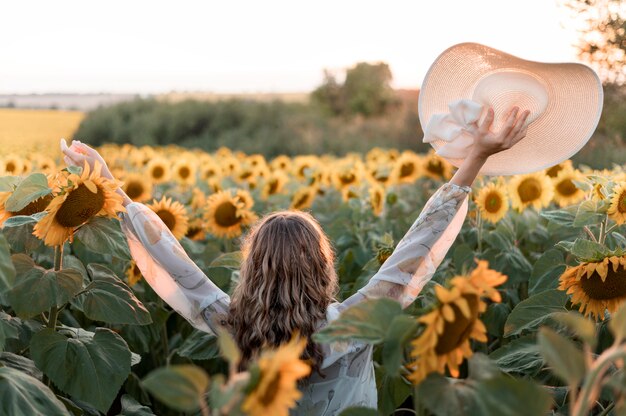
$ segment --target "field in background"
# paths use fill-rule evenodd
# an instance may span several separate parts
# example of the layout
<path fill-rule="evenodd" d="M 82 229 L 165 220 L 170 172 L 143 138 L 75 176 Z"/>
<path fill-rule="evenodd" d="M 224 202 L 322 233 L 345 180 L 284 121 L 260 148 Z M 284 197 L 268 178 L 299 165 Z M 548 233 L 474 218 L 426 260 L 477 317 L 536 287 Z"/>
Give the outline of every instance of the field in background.
<path fill-rule="evenodd" d="M 59 155 L 58 145 L 60 137 L 70 138 L 76 130 L 84 117 L 84 113 L 76 111 L 6 109 L 0 108 L 0 156 L 12 153 L 24 155 L 30 152 L 37 151 L 53 156 Z"/>

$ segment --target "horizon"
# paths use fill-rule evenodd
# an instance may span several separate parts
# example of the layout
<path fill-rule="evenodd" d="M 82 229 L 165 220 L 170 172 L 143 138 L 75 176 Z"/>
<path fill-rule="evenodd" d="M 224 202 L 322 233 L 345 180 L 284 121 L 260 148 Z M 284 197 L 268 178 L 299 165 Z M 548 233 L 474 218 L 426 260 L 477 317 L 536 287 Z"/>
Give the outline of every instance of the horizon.
<path fill-rule="evenodd" d="M 444 50 L 454 44 L 469 41 L 482 43 L 525 59 L 546 62 L 578 62 L 574 45 L 577 41 L 576 23 L 561 0 L 530 0 L 521 6 L 515 1 L 477 0 L 472 3 L 453 0 L 430 4 L 399 1 L 390 3 L 345 1 L 338 4 L 325 0 L 313 4 L 295 5 L 285 0 L 270 0 L 262 5 L 244 0 L 215 4 L 184 2 L 175 9 L 165 2 L 140 0 L 127 4 L 118 0 L 99 5 L 69 0 L 62 5 L 30 0 L 0 5 L 0 36 L 12 40 L 5 47 L 4 62 L 0 69 L 0 94 L 128 94 L 153 95 L 174 92 L 235 93 L 280 93 L 309 92 L 322 83 L 324 68 L 339 72 L 360 62 L 386 62 L 394 75 L 392 86 L 396 89 L 418 89 L 430 64 Z"/>

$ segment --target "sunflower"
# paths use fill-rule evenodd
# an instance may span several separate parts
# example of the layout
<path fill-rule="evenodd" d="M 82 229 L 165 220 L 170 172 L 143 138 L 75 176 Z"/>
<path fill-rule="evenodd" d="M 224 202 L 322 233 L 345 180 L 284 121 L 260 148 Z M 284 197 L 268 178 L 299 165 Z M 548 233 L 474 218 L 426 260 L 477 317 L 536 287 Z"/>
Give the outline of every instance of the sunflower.
<path fill-rule="evenodd" d="M 384 206 L 385 198 L 386 196 L 384 187 L 380 185 L 372 185 L 369 189 L 369 201 L 373 212 L 376 216 L 380 216 L 383 210 Z"/>
<path fill-rule="evenodd" d="M 345 187 L 341 189 L 342 200 L 345 202 L 349 201 L 351 199 L 358 199 L 360 198 L 360 194 L 356 188 L 355 186 L 348 186 L 350 187 Z"/>
<path fill-rule="evenodd" d="M 247 190 L 242 189 L 238 189 L 235 193 L 235 197 L 240 199 L 239 200 L 244 204 L 243 207 L 245 209 L 250 209 L 252 208 L 254 204 L 254 200 L 252 196 Z"/>
<path fill-rule="evenodd" d="M 393 167 L 391 165 L 384 163 L 371 163 L 366 170 L 366 174 L 367 178 L 370 183 L 375 184 L 386 186 L 394 185 Z"/>
<path fill-rule="evenodd" d="M 133 286 L 141 280 L 143 276 L 136 263 L 134 260 L 131 260 L 128 268 L 127 269 L 125 274 L 126 274 L 128 285 L 132 287 Z"/>
<path fill-rule="evenodd" d="M 205 181 L 209 180 L 211 178 L 217 178 L 222 176 L 222 167 L 218 164 L 212 160 L 204 160 L 200 168 L 200 178 Z"/>
<path fill-rule="evenodd" d="M 309 364 L 299 358 L 307 344 L 306 338 L 298 339 L 294 337 L 290 342 L 283 345 L 274 350 L 265 350 L 257 362 L 260 373 L 260 377 L 258 383 L 248 395 L 242 405 L 241 409 L 250 416 L 264 416 L 268 415 L 279 416 L 288 416 L 290 408 L 294 407 L 297 401 L 302 395 L 297 386 L 297 381 L 310 373 L 311 369 Z"/>
<path fill-rule="evenodd" d="M 158 202 L 155 198 L 152 203 L 148 205 L 159 217 L 165 224 L 172 233 L 176 239 L 180 240 L 186 234 L 188 227 L 188 218 L 185 207 L 179 202 L 163 196 Z"/>
<path fill-rule="evenodd" d="M 447 179 L 451 178 L 452 174 L 452 165 L 442 158 L 438 156 L 435 152 L 431 150 L 426 156 L 423 160 L 423 171 L 425 175 L 434 179 Z"/>
<path fill-rule="evenodd" d="M 506 188 L 496 183 L 490 183 L 479 190 L 479 191 L 475 199 L 475 202 L 483 218 L 490 222 L 495 224 L 505 216 L 509 208 L 509 203 Z"/>
<path fill-rule="evenodd" d="M 577 187 L 574 181 L 583 181 L 585 178 L 583 174 L 576 170 L 566 168 L 559 171 L 556 177 L 552 179 L 554 187 L 554 201 L 561 207 L 576 204 L 586 197 L 585 191 Z"/>
<path fill-rule="evenodd" d="M 360 163 L 345 162 L 336 166 L 331 173 L 331 180 L 336 189 L 341 190 L 345 189 L 358 184 L 361 180 L 363 176 L 363 171 Z"/>
<path fill-rule="evenodd" d="M 247 226 L 257 220 L 257 216 L 251 211 L 245 208 L 245 202 L 237 195 L 233 196 L 229 190 L 225 191 L 220 191 L 212 195 L 207 199 L 204 216 L 207 228 L 210 233 L 218 237 L 231 238 L 235 237 L 241 234 L 242 230 L 241 226 Z"/>
<path fill-rule="evenodd" d="M 44 211 L 54 197 L 53 193 L 50 193 L 39 198 L 31 202 L 19 211 L 10 211 L 6 208 L 5 203 L 13 193 L 11 190 L 6 192 L 0 192 L 0 227 L 2 227 L 5 221 L 12 216 L 23 215 L 32 215 Z M 54 188 L 53 180 L 52 182 L 53 175 L 48 175 L 48 185 L 50 188 Z"/>
<path fill-rule="evenodd" d="M 573 296 L 571 300 L 573 304 L 580 304 L 579 311 L 586 316 L 595 315 L 595 319 L 603 319 L 605 309 L 612 313 L 616 311 L 621 303 L 626 300 L 626 256 L 610 256 L 596 262 L 584 262 L 574 267 L 569 268 L 559 277 L 560 289 Z"/>
<path fill-rule="evenodd" d="M 152 188 L 153 186 L 151 180 L 143 175 L 135 173 L 129 173 L 124 179 L 122 187 L 123 191 L 127 194 L 130 199 L 137 202 L 143 202 L 149 200 L 152 196 Z"/>
<path fill-rule="evenodd" d="M 183 185 L 193 185 L 196 181 L 196 167 L 194 163 L 192 163 L 186 159 L 181 159 L 174 163 L 172 168 L 173 178 L 179 183 Z"/>
<path fill-rule="evenodd" d="M 512 202 L 512 206 L 520 212 L 529 206 L 532 206 L 538 210 L 544 207 L 548 206 L 554 195 L 554 187 L 549 177 L 542 172 L 536 172 L 534 173 L 514 176 L 509 183 L 509 193 Z"/>
<path fill-rule="evenodd" d="M 613 188 L 613 192 L 610 201 L 610 205 L 607 212 L 610 218 L 614 220 L 618 224 L 623 224 L 626 220 L 626 182 L 620 182 Z"/>
<path fill-rule="evenodd" d="M 170 179 L 171 175 L 171 171 L 169 162 L 163 158 L 155 158 L 148 163 L 146 167 L 146 171 L 153 183 L 158 184 L 166 182 Z"/>
<path fill-rule="evenodd" d="M 4 157 L 2 162 L 3 164 L 2 168 L 4 173 L 8 175 L 19 175 L 23 172 L 24 166 L 24 159 L 23 159 L 16 155 L 9 155 Z"/>
<path fill-rule="evenodd" d="M 552 178 L 556 178 L 559 172 L 565 169 L 573 170 L 572 160 L 565 160 L 565 161 L 551 167 L 545 170 L 545 174 L 550 177 Z"/>
<path fill-rule="evenodd" d="M 190 239 L 196 241 L 203 241 L 206 237 L 206 228 L 202 219 L 200 218 L 195 218 L 189 221 L 189 226 L 187 232 L 185 236 Z"/>
<path fill-rule="evenodd" d="M 196 211 L 202 209 L 203 209 L 206 203 L 206 196 L 203 191 L 198 188 L 194 187 L 192 190 L 192 196 L 189 205 L 191 207 L 192 211 Z"/>
<path fill-rule="evenodd" d="M 240 162 L 237 158 L 232 155 L 228 157 L 224 157 L 220 159 L 220 165 L 222 169 L 224 175 L 233 175 L 239 170 Z"/>
<path fill-rule="evenodd" d="M 284 155 L 280 155 L 276 157 L 270 162 L 270 166 L 274 171 L 279 170 L 287 172 L 291 169 L 292 162 L 290 158 L 288 156 Z"/>
<path fill-rule="evenodd" d="M 441 286 L 436 286 L 435 290 L 438 304 L 432 311 L 420 317 L 418 322 L 425 324 L 425 328 L 417 338 L 412 341 L 411 357 L 415 360 L 407 365 L 412 371 L 408 378 L 415 384 L 419 384 L 429 373 L 434 372 L 444 373 L 446 366 L 453 377 L 459 377 L 459 366 L 465 358 L 471 357 L 473 353 L 470 344 L 470 338 L 484 343 L 488 340 L 485 326 L 479 318 L 480 313 L 486 311 L 487 305 L 480 297 L 487 297 L 496 302 L 500 302 L 501 298 L 499 293 L 494 287 L 506 281 L 507 277 L 496 271 L 488 269 L 488 263 L 481 259 L 469 277 L 457 276 L 450 280 L 451 288 L 447 289 Z"/>
<path fill-rule="evenodd" d="M 422 162 L 419 156 L 412 152 L 403 152 L 401 156 L 396 160 L 394 162 L 392 170 L 390 174 L 392 182 L 397 183 L 412 183 L 420 177 L 422 173 L 422 169 L 421 166 Z"/>
<path fill-rule="evenodd" d="M 101 176 L 101 163 L 96 162 L 92 172 L 86 162 L 81 175 L 71 174 L 67 177 L 67 185 L 63 187 L 60 194 L 54 197 L 45 210 L 47 214 L 35 225 L 33 234 L 44 241 L 46 245 L 51 246 L 63 245 L 66 240 L 72 241 L 74 230 L 95 216 L 104 216 L 117 218 L 117 212 L 126 212 L 122 204 L 122 198 L 116 191 L 118 183 Z"/>
<path fill-rule="evenodd" d="M 286 174 L 281 170 L 274 170 L 270 175 L 264 182 L 263 186 L 261 190 L 261 199 L 266 200 L 270 195 L 274 195 L 282 192 L 284 187 L 289 180 Z"/>
<path fill-rule="evenodd" d="M 318 166 L 320 162 L 318 158 L 314 156 L 298 156 L 293 159 L 292 168 L 293 174 L 297 179 L 302 180 L 307 179 L 307 175 L 308 171 Z"/>
<path fill-rule="evenodd" d="M 48 175 L 56 170 L 56 164 L 53 158 L 47 156 L 39 155 L 36 160 L 36 162 L 37 170 Z"/>
<path fill-rule="evenodd" d="M 298 190 L 293 194 L 291 202 L 290 209 L 303 210 L 311 207 L 317 193 L 317 187 L 307 186 L 309 187 L 303 187 Z"/>

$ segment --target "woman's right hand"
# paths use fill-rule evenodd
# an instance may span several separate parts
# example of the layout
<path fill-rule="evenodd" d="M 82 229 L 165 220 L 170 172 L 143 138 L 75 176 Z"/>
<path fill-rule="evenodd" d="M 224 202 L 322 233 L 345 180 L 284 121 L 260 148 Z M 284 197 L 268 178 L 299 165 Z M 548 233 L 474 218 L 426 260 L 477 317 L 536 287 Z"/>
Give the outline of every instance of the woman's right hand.
<path fill-rule="evenodd" d="M 83 167 L 86 161 L 93 171 L 96 161 L 101 165 L 101 176 L 111 179 L 115 179 L 114 178 L 102 156 L 94 149 L 87 145 L 77 140 L 73 140 L 70 146 L 68 147 L 65 139 L 61 139 L 61 144 L 60 142 L 61 150 L 64 155 L 64 160 L 68 166 L 74 166 Z"/>

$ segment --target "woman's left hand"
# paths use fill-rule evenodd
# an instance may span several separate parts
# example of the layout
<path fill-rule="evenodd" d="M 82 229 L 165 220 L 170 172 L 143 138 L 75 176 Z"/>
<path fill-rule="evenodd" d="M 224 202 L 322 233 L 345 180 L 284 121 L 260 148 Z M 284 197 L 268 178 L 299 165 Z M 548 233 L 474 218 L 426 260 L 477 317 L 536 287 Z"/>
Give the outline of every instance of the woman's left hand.
<path fill-rule="evenodd" d="M 499 132 L 492 132 L 490 129 L 494 120 L 494 112 L 492 108 L 489 108 L 486 116 L 480 127 L 477 122 L 473 124 L 465 130 L 474 136 L 474 143 L 470 152 L 471 156 L 481 159 L 485 159 L 491 155 L 510 148 L 525 137 L 527 129 L 525 125 L 526 119 L 530 113 L 527 109 L 520 114 L 519 107 L 513 107 L 508 114 L 506 120 Z"/>

